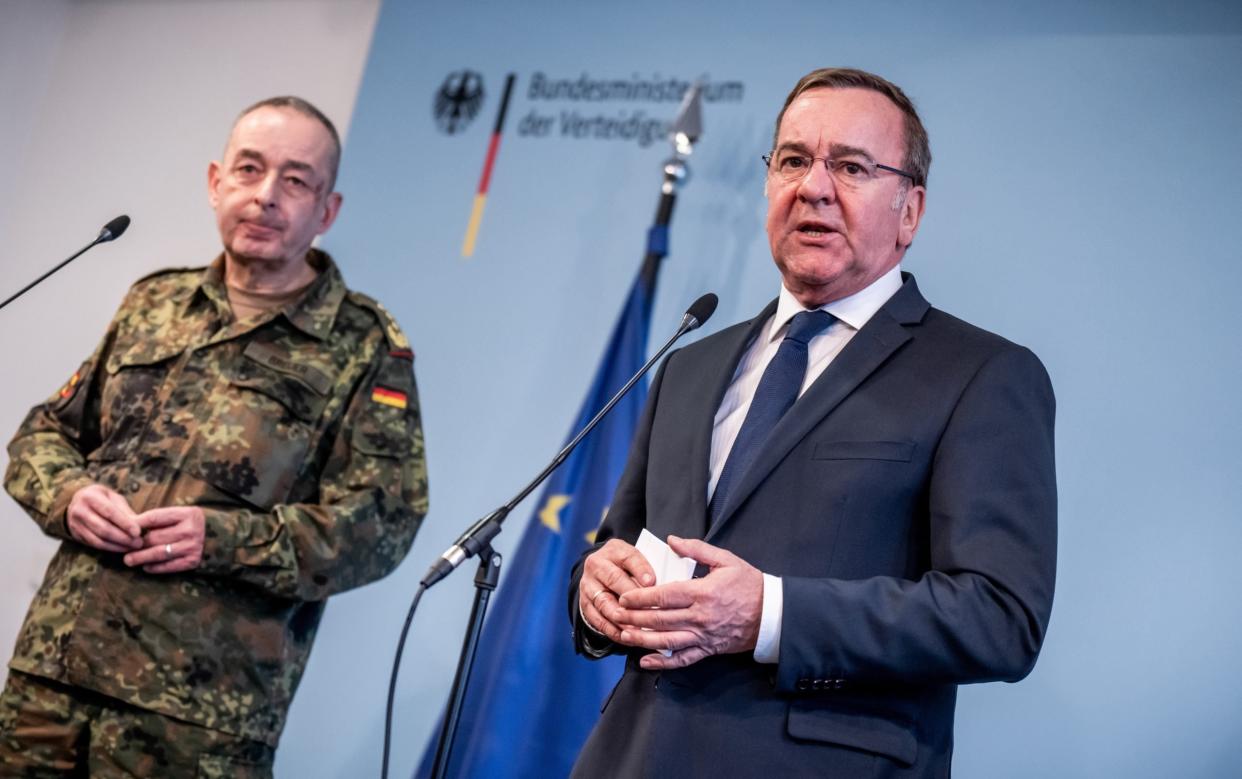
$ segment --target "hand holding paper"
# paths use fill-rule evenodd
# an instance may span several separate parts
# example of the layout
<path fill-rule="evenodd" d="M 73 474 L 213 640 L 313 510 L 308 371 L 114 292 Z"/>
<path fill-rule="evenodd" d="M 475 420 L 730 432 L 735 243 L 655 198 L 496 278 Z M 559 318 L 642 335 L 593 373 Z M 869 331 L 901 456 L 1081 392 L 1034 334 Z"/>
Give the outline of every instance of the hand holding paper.
<path fill-rule="evenodd" d="M 646 559 L 654 571 L 656 586 L 682 581 L 691 579 L 697 563 L 694 559 L 678 555 L 664 542 L 644 528 L 637 541 L 636 548 Z M 665 649 L 661 652 L 667 657 L 672 655 L 672 650 Z M 650 627 L 642 630 L 651 631 Z"/>
<path fill-rule="evenodd" d="M 644 556 L 633 546 L 618 539 L 612 539 L 586 558 L 578 591 L 578 606 L 581 617 L 591 629 L 614 642 L 619 642 L 623 626 L 616 620 L 621 610 L 617 599 L 624 593 L 636 588 L 656 584 L 654 572 Z"/>
<path fill-rule="evenodd" d="M 663 656 L 652 654 L 641 658 L 642 668 L 650 670 L 682 668 L 710 655 L 753 651 L 756 644 L 762 608 L 763 577 L 760 571 L 732 553 L 703 541 L 669 536 L 667 557 L 658 548 L 664 545 L 652 536 L 656 544 L 656 563 L 647 562 L 658 577 L 662 566 L 671 566 L 670 576 L 686 570 L 685 578 L 627 590 L 618 599 L 620 607 L 613 614 L 615 626 L 623 626 L 615 640 L 626 645 L 669 652 Z M 700 579 L 691 579 L 695 563 L 703 563 L 711 570 Z M 666 564 L 668 556 L 678 559 Z M 645 546 L 640 535 L 639 548 Z"/>

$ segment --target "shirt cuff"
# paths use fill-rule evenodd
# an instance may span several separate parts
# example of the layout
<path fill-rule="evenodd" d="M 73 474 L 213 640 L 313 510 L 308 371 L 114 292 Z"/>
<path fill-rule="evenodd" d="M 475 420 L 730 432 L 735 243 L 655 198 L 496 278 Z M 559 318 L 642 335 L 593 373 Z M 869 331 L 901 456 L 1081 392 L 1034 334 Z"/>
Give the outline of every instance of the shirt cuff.
<path fill-rule="evenodd" d="M 783 586 L 782 579 L 765 573 L 763 579 L 762 611 L 757 642 L 753 653 L 754 661 L 761 663 L 773 664 L 778 663 L 783 612 Z"/>

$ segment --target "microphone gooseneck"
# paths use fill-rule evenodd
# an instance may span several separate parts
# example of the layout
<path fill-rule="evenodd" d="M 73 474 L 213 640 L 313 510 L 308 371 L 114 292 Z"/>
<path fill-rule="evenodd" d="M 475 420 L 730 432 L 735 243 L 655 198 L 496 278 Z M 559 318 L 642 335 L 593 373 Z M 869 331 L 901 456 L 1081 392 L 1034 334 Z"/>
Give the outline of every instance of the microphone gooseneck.
<path fill-rule="evenodd" d="M 0 310 L 9 304 L 97 244 L 114 240 L 124 233 L 130 222 L 130 218 L 126 215 L 121 215 L 108 222 L 100 231 L 97 237 L 87 245 L 52 268 L 0 303 Z"/>
<path fill-rule="evenodd" d="M 634 385 L 680 337 L 705 323 L 715 311 L 719 299 L 712 293 L 707 293 L 694 302 L 683 316 L 681 324 L 672 336 L 627 382 L 562 450 L 542 472 L 506 504 L 478 520 L 457 539 L 430 567 L 420 583 L 427 589 L 446 576 L 468 558 L 487 548 L 491 541 L 500 531 L 502 523 L 511 511 L 558 467 L 581 441 Z"/>

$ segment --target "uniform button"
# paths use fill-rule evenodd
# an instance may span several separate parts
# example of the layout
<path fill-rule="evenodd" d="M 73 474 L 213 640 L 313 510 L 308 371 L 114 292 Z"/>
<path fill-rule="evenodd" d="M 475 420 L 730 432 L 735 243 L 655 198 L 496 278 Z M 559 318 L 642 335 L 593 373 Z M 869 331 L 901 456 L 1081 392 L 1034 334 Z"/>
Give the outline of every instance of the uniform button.
<path fill-rule="evenodd" d="M 821 679 L 815 679 L 812 683 L 812 689 L 818 691 L 823 689 L 823 685 L 824 681 Z"/>
<path fill-rule="evenodd" d="M 844 685 L 844 679 L 834 679 L 833 682 L 833 687 L 838 690 L 842 689 Z"/>
<path fill-rule="evenodd" d="M 797 681 L 797 689 L 801 691 L 807 691 L 810 687 L 810 683 L 808 679 L 803 678 Z"/>
<path fill-rule="evenodd" d="M 128 491 L 133 492 L 137 492 L 140 488 L 140 484 L 135 480 L 131 480 L 127 485 Z"/>

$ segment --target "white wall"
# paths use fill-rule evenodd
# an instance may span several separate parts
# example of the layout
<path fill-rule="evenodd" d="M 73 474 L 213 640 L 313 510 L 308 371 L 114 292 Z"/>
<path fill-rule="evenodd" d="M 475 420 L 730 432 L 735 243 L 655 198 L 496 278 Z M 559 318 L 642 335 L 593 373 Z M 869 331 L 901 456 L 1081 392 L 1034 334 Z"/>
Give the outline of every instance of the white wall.
<path fill-rule="evenodd" d="M 346 135 L 379 7 L 379 0 L 92 0 L 3 0 L 0 4 L 0 299 L 85 245 L 110 218 L 127 212 L 134 222 L 122 240 L 96 248 L 0 313 L 0 439 L 7 440 L 30 406 L 52 393 L 92 349 L 127 288 L 138 276 L 161 267 L 205 264 L 219 248 L 205 193 L 206 165 L 221 152 L 233 117 L 249 103 L 277 94 L 299 94 L 322 108 Z M 6 663 L 24 613 L 54 547 L 10 499 L 0 499 L 0 658 Z M 0 470 L 7 465 L 7 454 L 0 454 Z"/>

